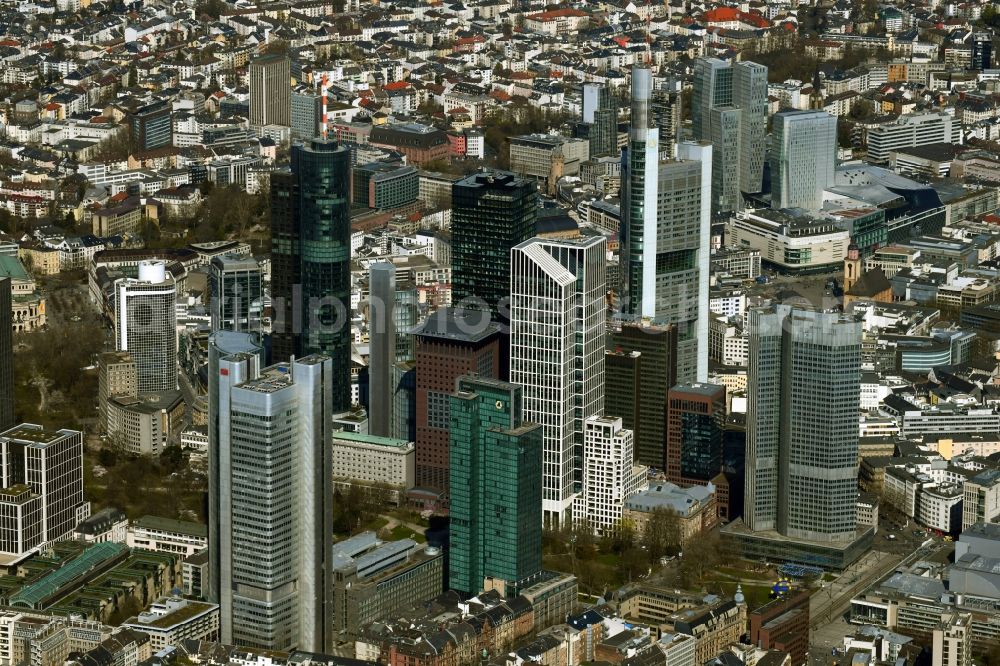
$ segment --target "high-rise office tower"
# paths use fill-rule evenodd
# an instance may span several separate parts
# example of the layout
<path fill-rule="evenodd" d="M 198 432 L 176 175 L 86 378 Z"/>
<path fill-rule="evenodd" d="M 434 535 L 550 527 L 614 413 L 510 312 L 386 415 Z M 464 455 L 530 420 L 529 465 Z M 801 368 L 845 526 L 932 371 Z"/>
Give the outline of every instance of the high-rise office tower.
<path fill-rule="evenodd" d="M 541 571 L 542 501 L 542 428 L 523 419 L 521 386 L 498 380 L 464 376 L 458 380 L 455 392 L 450 398 L 451 459 L 450 506 L 449 587 L 464 595 L 475 594 L 489 586 L 510 597 Z"/>
<path fill-rule="evenodd" d="M 390 436 L 395 439 L 399 439 L 409 442 L 416 442 L 417 415 L 416 410 L 416 391 L 417 373 L 415 360 L 397 362 L 392 368 L 393 403 L 391 432 Z"/>
<path fill-rule="evenodd" d="M 143 261 L 139 263 L 137 279 L 123 278 L 115 283 L 115 322 L 116 350 L 129 352 L 136 363 L 139 395 L 177 389 L 177 378 L 176 285 L 162 261 Z"/>
<path fill-rule="evenodd" d="M 667 449 L 666 472 L 667 480 L 680 485 L 706 485 L 723 470 L 724 434 L 726 407 L 726 388 L 720 384 L 678 384 L 669 390 L 667 410 Z"/>
<path fill-rule="evenodd" d="M 607 85 L 595 83 L 586 83 L 583 87 L 582 122 L 590 126 L 587 134 L 590 144 L 590 157 L 611 156 L 618 154 L 617 104 L 612 93 Z"/>
<path fill-rule="evenodd" d="M 576 239 L 531 239 L 516 246 L 511 253 L 510 380 L 524 388 L 524 419 L 542 424 L 544 437 L 543 508 L 545 524 L 555 527 L 571 524 L 574 498 L 580 487 L 583 457 L 584 419 L 604 412 L 604 372 L 606 309 L 606 240 L 602 235 Z"/>
<path fill-rule="evenodd" d="M 70 535 L 78 524 L 78 509 L 84 504 L 83 487 L 83 437 L 81 432 L 67 429 L 51 431 L 35 424 L 21 424 L 0 433 L 0 482 L 6 493 L 22 485 L 40 498 L 38 531 L 43 543 L 60 540 Z"/>
<path fill-rule="evenodd" d="M 350 316 L 350 215 L 349 211 L 350 151 L 348 147 L 317 139 L 306 145 L 294 145 L 291 152 L 291 167 L 289 171 L 277 172 L 271 175 L 272 295 L 276 318 L 272 337 L 273 359 L 283 361 L 292 357 L 321 353 L 333 358 L 333 409 L 340 413 L 351 406 L 350 362 L 351 354 Z"/>
<path fill-rule="evenodd" d="M 677 147 L 678 161 L 659 162 L 658 133 L 650 113 L 650 70 L 635 66 L 632 81 L 632 119 L 629 146 L 622 159 L 621 284 L 619 294 L 622 315 L 626 318 L 645 319 L 662 324 L 676 324 L 678 328 L 678 381 L 691 381 L 707 379 L 707 319 L 712 151 L 710 144 L 682 142 Z"/>
<path fill-rule="evenodd" d="M 414 341 L 411 331 L 418 323 L 420 314 L 419 295 L 415 285 L 411 280 L 396 281 L 395 290 L 395 300 L 393 314 L 395 332 L 394 340 L 395 362 L 411 361 L 414 357 Z"/>
<path fill-rule="evenodd" d="M 677 326 L 654 326 L 647 323 L 625 323 L 616 326 L 607 336 L 607 347 L 613 354 L 636 355 L 635 363 L 623 367 L 624 363 L 606 360 L 606 386 L 605 413 L 609 416 L 623 417 L 623 425 L 634 432 L 635 459 L 639 463 L 662 471 L 665 465 L 667 390 L 677 382 Z M 638 405 L 631 404 L 636 379 L 632 373 L 638 373 Z"/>
<path fill-rule="evenodd" d="M 623 281 L 630 285 L 622 289 L 627 295 L 622 302 L 623 313 L 634 318 L 645 318 L 659 324 L 675 324 L 678 328 L 677 381 L 695 381 L 707 378 L 707 306 L 710 218 L 708 212 L 710 185 L 712 150 L 709 145 L 680 143 L 677 148 L 680 157 L 696 154 L 700 161 L 686 159 L 659 164 L 657 179 L 642 179 L 637 185 L 633 174 L 629 175 L 629 190 L 657 193 L 653 200 L 639 205 L 634 194 L 628 194 L 629 226 L 623 232 Z M 700 328 L 706 328 L 704 335 L 700 335 Z"/>
<path fill-rule="evenodd" d="M 757 193 L 762 191 L 763 172 L 766 150 L 768 109 L 768 70 L 766 66 L 744 60 L 733 64 L 733 104 L 741 110 L 740 190 L 749 193 Z"/>
<path fill-rule="evenodd" d="M 649 68 L 635 66 L 632 71 L 631 96 L 631 116 L 628 147 L 622 154 L 621 183 L 621 281 L 619 289 L 620 306 L 624 314 L 639 317 L 653 317 L 655 313 L 658 192 L 658 129 L 653 125 L 650 110 L 652 77 Z"/>
<path fill-rule="evenodd" d="M 129 116 L 129 129 L 133 149 L 141 153 L 159 148 L 172 146 L 173 137 L 172 132 L 173 128 L 170 102 L 166 100 L 158 100 L 139 108 Z"/>
<path fill-rule="evenodd" d="M 290 126 L 291 120 L 290 100 L 291 96 L 291 61 L 287 56 L 279 54 L 267 54 L 255 58 L 249 63 L 250 125 L 258 127 L 268 125 Z"/>
<path fill-rule="evenodd" d="M 816 212 L 822 207 L 823 191 L 834 183 L 837 139 L 837 118 L 823 111 L 782 111 L 774 115 L 770 154 L 773 208 L 800 208 Z"/>
<path fill-rule="evenodd" d="M 711 194 L 713 211 L 732 211 L 740 209 L 742 205 L 742 197 L 740 187 L 740 170 L 734 166 L 739 164 L 741 150 L 741 121 L 742 113 L 739 108 L 731 105 L 713 107 L 710 113 L 709 141 L 712 145 L 713 164 Z"/>
<path fill-rule="evenodd" d="M 105 352 L 98 357 L 98 391 L 99 425 L 102 433 L 106 433 L 108 429 L 108 399 L 115 397 L 122 396 L 134 398 L 138 396 L 138 383 L 136 363 L 128 352 Z"/>
<path fill-rule="evenodd" d="M 537 192 L 535 183 L 508 172 L 479 172 L 455 183 L 452 190 L 452 302 L 459 307 L 485 308 L 501 319 L 506 319 L 510 280 L 510 250 L 516 245 L 534 236 L 537 213 Z"/>
<path fill-rule="evenodd" d="M 675 80 L 671 80 L 664 83 L 658 88 L 654 90 L 652 100 L 652 110 L 659 133 L 660 154 L 662 159 L 668 159 L 676 157 L 676 145 L 680 140 L 683 121 L 682 116 L 682 107 L 681 82 Z"/>
<path fill-rule="evenodd" d="M 693 162 L 700 170 L 701 191 L 699 196 L 700 210 L 696 231 L 693 225 L 685 227 L 698 237 L 694 259 L 698 269 L 685 271 L 685 276 L 689 281 L 688 289 L 697 289 L 697 298 L 695 303 L 685 300 L 680 301 L 681 309 L 673 321 L 683 322 L 691 320 L 686 318 L 694 315 L 694 341 L 684 338 L 684 327 L 680 327 L 678 347 L 678 381 L 691 381 L 706 382 L 708 375 L 708 346 L 706 342 L 709 336 L 709 285 L 711 258 L 711 232 L 710 180 L 713 169 L 713 147 L 703 142 L 683 141 L 677 144 L 677 158 Z M 692 241 L 688 240 L 682 247 L 689 247 Z M 686 327 L 690 330 L 692 323 Z"/>
<path fill-rule="evenodd" d="M 376 436 L 389 437 L 392 419 L 392 369 L 396 361 L 396 342 L 394 314 L 396 297 L 395 265 L 389 262 L 374 262 L 369 269 L 369 325 L 370 337 L 369 386 L 369 433 Z"/>
<path fill-rule="evenodd" d="M 290 106 L 291 138 L 305 141 L 309 141 L 321 135 L 322 115 L 322 96 L 316 89 L 307 85 L 300 85 L 290 92 Z"/>
<path fill-rule="evenodd" d="M 333 361 L 325 355 L 312 355 L 266 368 L 253 376 L 251 360 L 240 353 L 219 359 L 218 408 L 219 469 L 221 481 L 219 514 L 217 522 L 220 543 L 219 586 L 222 642 L 281 651 L 296 649 L 314 652 L 329 651 L 332 646 L 328 630 L 332 609 L 332 489 Z"/>
<path fill-rule="evenodd" d="M 971 59 L 970 68 L 979 71 L 990 69 L 992 65 L 992 34 L 988 32 L 978 32 L 973 34 L 972 39 Z"/>
<path fill-rule="evenodd" d="M 822 543 L 852 542 L 856 537 L 858 415 L 860 402 L 861 323 L 846 315 L 834 312 L 820 312 L 784 305 L 753 309 L 748 312 L 749 340 L 746 477 L 744 523 L 753 531 L 774 531 L 787 538 Z"/>
<path fill-rule="evenodd" d="M 215 256 L 211 261 L 209 269 L 209 281 L 211 325 L 213 331 L 222 330 L 253 332 L 260 332 L 263 306 L 263 275 L 259 264 L 251 257 L 231 255 Z"/>
<path fill-rule="evenodd" d="M 417 486 L 443 492 L 449 490 L 450 446 L 449 422 L 450 396 L 454 391 L 456 380 L 463 375 L 476 374 L 482 377 L 500 378 L 502 360 L 507 356 L 501 345 L 506 343 L 497 324 L 489 320 L 487 314 L 480 311 L 445 308 L 434 312 L 414 331 L 416 368 L 415 388 L 416 410 L 416 432 L 415 449 Z"/>
<path fill-rule="evenodd" d="M 700 58 L 694 62 L 693 75 L 693 85 L 691 102 L 692 126 L 695 139 L 708 141 L 711 125 L 711 110 L 717 106 L 733 105 L 733 71 L 730 63 L 714 58 Z"/>
<path fill-rule="evenodd" d="M 257 376 L 264 363 L 264 350 L 258 337 L 252 333 L 222 330 L 211 333 L 208 343 L 208 471 L 208 511 L 209 563 L 206 599 L 220 604 L 225 596 L 230 613 L 232 608 L 232 591 L 229 583 L 232 579 L 232 506 L 233 498 L 232 475 L 232 455 L 229 436 L 230 400 L 232 387 Z M 223 580 L 230 589 L 223 590 Z"/>
<path fill-rule="evenodd" d="M 15 421 L 14 402 L 13 340 L 12 305 L 12 279 L 4 276 L 0 281 L 0 429 L 5 429 L 13 426 Z"/>
<path fill-rule="evenodd" d="M 730 63 L 713 58 L 703 58 L 695 61 L 692 106 L 694 139 L 712 142 L 716 147 L 713 157 L 713 211 L 737 210 L 743 206 L 739 192 L 755 193 L 761 191 L 766 144 L 768 94 L 767 89 L 767 67 L 751 62 Z M 725 109 L 729 114 L 717 115 L 716 109 Z"/>
<path fill-rule="evenodd" d="M 634 464 L 633 432 L 622 427 L 622 419 L 617 417 L 593 416 L 585 420 L 582 488 L 574 507 L 574 520 L 576 525 L 583 525 L 601 535 L 613 533 L 621 527 L 625 499 L 646 487 L 647 467 Z"/>

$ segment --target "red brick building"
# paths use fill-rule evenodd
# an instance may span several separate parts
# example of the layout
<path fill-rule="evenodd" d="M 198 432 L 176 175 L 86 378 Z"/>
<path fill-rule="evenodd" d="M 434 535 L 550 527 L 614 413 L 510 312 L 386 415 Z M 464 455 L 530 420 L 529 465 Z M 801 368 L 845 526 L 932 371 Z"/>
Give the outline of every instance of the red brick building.
<path fill-rule="evenodd" d="M 501 334 L 496 324 L 483 322 L 479 313 L 462 311 L 448 308 L 434 313 L 415 333 L 416 387 L 416 486 L 447 492 L 449 481 L 449 452 L 450 448 L 449 397 L 455 390 L 456 378 L 475 372 L 484 377 L 501 378 L 503 351 L 501 344 Z"/>
<path fill-rule="evenodd" d="M 763 649 L 787 651 L 791 656 L 791 663 L 797 665 L 806 663 L 808 658 L 810 623 L 809 605 L 810 593 L 808 589 L 790 590 L 784 598 L 775 600 L 750 613 L 749 618 L 749 633 L 750 643 Z"/>
<path fill-rule="evenodd" d="M 431 161 L 440 160 L 449 161 L 451 156 L 451 145 L 445 132 L 434 127 L 415 123 L 380 125 L 372 127 L 368 140 L 371 144 L 396 150 L 405 155 L 409 164 L 420 165 Z"/>

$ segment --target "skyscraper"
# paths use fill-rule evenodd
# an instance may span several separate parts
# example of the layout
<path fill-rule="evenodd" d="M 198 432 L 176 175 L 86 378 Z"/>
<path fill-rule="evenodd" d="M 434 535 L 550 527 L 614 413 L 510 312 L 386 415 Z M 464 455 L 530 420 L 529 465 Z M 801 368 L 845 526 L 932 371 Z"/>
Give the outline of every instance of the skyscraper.
<path fill-rule="evenodd" d="M 801 208 L 814 211 L 821 209 L 823 190 L 834 183 L 837 139 L 837 118 L 823 111 L 783 111 L 774 115 L 770 149 L 772 196 L 772 208 Z"/>
<path fill-rule="evenodd" d="M 263 274 L 257 261 L 250 257 L 231 255 L 213 257 L 209 269 L 209 281 L 211 325 L 213 331 L 222 330 L 253 332 L 260 332 L 263 303 Z"/>
<path fill-rule="evenodd" d="M 322 97 L 317 90 L 307 85 L 300 85 L 290 92 L 290 106 L 291 138 L 308 141 L 321 135 L 322 113 Z"/>
<path fill-rule="evenodd" d="M 232 387 L 256 376 L 264 363 L 264 350 L 256 336 L 250 333 L 222 330 L 211 333 L 208 343 L 208 509 L 209 567 L 206 599 L 221 604 L 224 597 L 230 613 L 232 608 L 232 510 L 233 495 L 232 480 L 232 456 L 229 433 L 230 429 L 230 400 Z"/>
<path fill-rule="evenodd" d="M 708 140 L 711 124 L 711 110 L 717 106 L 733 105 L 733 70 L 730 63 L 714 58 L 700 58 L 694 62 L 693 75 L 692 104 L 692 126 L 695 140 Z"/>
<path fill-rule="evenodd" d="M 654 90 L 652 100 L 652 110 L 659 133 L 660 153 L 662 159 L 668 159 L 676 157 L 676 144 L 680 141 L 682 123 L 682 107 L 681 82 L 672 79 Z"/>
<path fill-rule="evenodd" d="M 824 543 L 852 542 L 856 537 L 856 479 L 860 383 L 861 323 L 846 315 L 834 312 L 820 312 L 784 305 L 750 309 L 748 316 L 749 341 L 745 523 L 753 531 L 773 531 L 792 539 Z"/>
<path fill-rule="evenodd" d="M 576 500 L 574 508 L 574 522 L 579 525 L 584 525 L 601 535 L 613 533 L 621 527 L 624 503 L 627 498 L 642 489 L 646 489 L 647 467 L 634 464 L 633 441 L 633 431 L 622 428 L 622 420 L 617 417 L 593 416 L 585 420 L 584 447 L 584 460 L 582 489 Z"/>
<path fill-rule="evenodd" d="M 680 143 L 677 147 L 678 160 L 659 162 L 658 133 L 650 113 L 650 70 L 634 66 L 632 84 L 632 122 L 629 146 L 622 159 L 621 283 L 619 293 L 622 316 L 627 319 L 647 319 L 658 324 L 675 324 L 678 328 L 678 381 L 693 381 L 707 379 L 707 344 L 707 319 L 712 149 L 708 143 Z"/>
<path fill-rule="evenodd" d="M 678 384 L 668 391 L 667 420 L 666 476 L 668 481 L 682 485 L 706 485 L 723 470 L 724 434 L 726 407 L 726 388 L 719 384 Z"/>
<path fill-rule="evenodd" d="M 141 153 L 158 148 L 172 146 L 173 137 L 172 132 L 171 103 L 166 100 L 158 100 L 139 108 L 129 117 L 129 128 L 133 149 Z"/>
<path fill-rule="evenodd" d="M 287 56 L 279 54 L 269 54 L 255 57 L 249 64 L 250 124 L 257 127 L 272 125 L 290 126 L 291 122 L 290 100 L 291 96 L 291 61 Z"/>
<path fill-rule="evenodd" d="M 41 499 L 39 514 L 41 542 L 50 542 L 67 538 L 77 526 L 78 509 L 84 503 L 83 488 L 83 437 L 81 432 L 67 429 L 51 431 L 35 424 L 22 424 L 0 433 L 0 486 L 8 491 L 24 485 Z"/>
<path fill-rule="evenodd" d="M 333 362 L 328 356 L 313 355 L 265 368 L 253 376 L 253 354 L 238 354 L 219 359 L 218 420 L 219 471 L 221 480 L 219 513 L 217 522 L 220 545 L 219 580 L 221 635 L 223 642 L 274 650 L 329 651 L 333 644 L 329 635 L 332 607 L 332 434 Z"/>
<path fill-rule="evenodd" d="M 733 64 L 733 104 L 741 110 L 740 188 L 742 192 L 755 193 L 762 191 L 763 169 L 766 151 L 768 108 L 768 67 L 753 62 L 744 61 Z"/>
<path fill-rule="evenodd" d="M 501 345 L 506 343 L 497 324 L 489 321 L 484 312 L 446 308 L 434 312 L 414 331 L 416 368 L 415 389 L 416 411 L 416 432 L 415 449 L 417 486 L 447 493 L 450 486 L 449 478 L 450 460 L 450 398 L 458 378 L 472 373 L 485 378 L 500 378 L 502 359 L 507 356 Z"/>
<path fill-rule="evenodd" d="M 138 264 L 138 279 L 122 278 L 115 283 L 115 322 L 116 350 L 129 351 L 136 364 L 139 395 L 177 389 L 177 378 L 176 286 L 163 261 L 143 261 Z"/>
<path fill-rule="evenodd" d="M 476 594 L 490 584 L 510 597 L 541 571 L 542 499 L 542 434 L 540 426 L 522 420 L 522 387 L 498 380 L 465 376 L 458 380 L 455 393 L 450 398 L 451 460 L 449 587 L 464 595 Z"/>
<path fill-rule="evenodd" d="M 634 371 L 638 373 L 638 405 L 632 405 L 627 401 L 635 394 L 619 387 L 631 388 L 635 381 L 629 366 L 608 361 L 605 409 L 606 415 L 623 417 L 623 426 L 633 431 L 635 458 L 638 463 L 660 470 L 665 468 L 667 390 L 677 382 L 677 326 L 655 326 L 637 322 L 620 324 L 607 335 L 608 349 L 617 354 L 638 354 Z M 632 419 L 628 418 L 631 413 L 637 415 Z"/>
<path fill-rule="evenodd" d="M 273 173 L 271 177 L 272 291 L 276 319 L 272 338 L 274 360 L 287 360 L 292 357 L 321 353 L 333 358 L 333 410 L 342 412 L 351 406 L 350 369 L 351 346 L 350 327 L 350 216 L 349 209 L 350 149 L 335 142 L 316 139 L 307 145 L 294 145 L 291 152 L 291 167 L 289 171 Z"/>
<path fill-rule="evenodd" d="M 754 193 L 761 192 L 767 124 L 767 67 L 751 62 L 730 63 L 713 58 L 703 58 L 695 61 L 692 106 L 694 139 L 712 142 L 715 147 L 713 154 L 713 211 L 739 210 L 742 206 L 741 192 Z"/>
<path fill-rule="evenodd" d="M 740 187 L 740 170 L 735 166 L 739 164 L 741 149 L 741 109 L 732 105 L 715 106 L 710 113 L 709 141 L 712 145 L 713 164 L 711 194 L 713 211 L 731 211 L 740 209 L 742 205 L 742 197 Z"/>
<path fill-rule="evenodd" d="M 607 85 L 595 83 L 586 83 L 583 88 L 582 121 L 590 127 L 587 134 L 590 144 L 590 157 L 618 155 L 618 144 L 617 107 L 615 100 Z"/>
<path fill-rule="evenodd" d="M 396 353 L 394 317 L 396 294 L 395 280 L 396 266 L 389 262 L 376 262 L 369 267 L 369 328 L 370 350 L 369 375 L 369 434 L 388 438 L 392 422 L 393 368 L 396 361 Z"/>
<path fill-rule="evenodd" d="M 621 183 L 621 282 L 619 290 L 620 306 L 624 314 L 641 317 L 653 317 L 655 312 L 656 280 L 656 260 L 658 179 L 654 177 L 658 170 L 659 159 L 658 146 L 658 129 L 653 125 L 650 108 L 652 78 L 649 68 L 635 66 L 632 71 L 631 98 L 631 116 L 628 147 L 622 154 Z"/>
<path fill-rule="evenodd" d="M 571 524 L 574 495 L 579 491 L 582 477 L 584 421 L 591 416 L 604 414 L 605 296 L 606 239 L 602 236 L 591 236 L 579 239 L 557 240 L 534 238 L 516 246 L 511 253 L 510 380 L 524 388 L 524 419 L 542 424 L 544 437 L 543 508 L 545 524 L 555 527 Z"/>
<path fill-rule="evenodd" d="M 479 172 L 455 183 L 452 190 L 452 302 L 461 307 L 483 307 L 502 320 L 506 318 L 510 279 L 510 250 L 516 245 L 534 236 L 537 213 L 537 191 L 534 182 L 507 172 Z"/>
<path fill-rule="evenodd" d="M 13 349 L 12 296 L 12 279 L 4 276 L 0 281 L 0 429 L 5 429 L 15 425 L 14 398 Z"/>

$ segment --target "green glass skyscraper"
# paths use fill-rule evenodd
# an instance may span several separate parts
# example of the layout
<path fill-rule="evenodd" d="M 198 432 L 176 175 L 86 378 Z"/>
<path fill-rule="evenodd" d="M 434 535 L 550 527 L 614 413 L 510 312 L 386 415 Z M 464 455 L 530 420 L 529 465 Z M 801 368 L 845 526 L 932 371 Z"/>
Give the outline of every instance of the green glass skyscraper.
<path fill-rule="evenodd" d="M 452 302 L 458 306 L 487 309 L 505 319 L 506 301 L 510 292 L 511 248 L 534 236 L 537 213 L 537 191 L 534 183 L 511 173 L 494 171 L 476 173 L 454 184 L 452 192 Z M 479 301 L 462 303 L 464 299 Z"/>
<path fill-rule="evenodd" d="M 273 338 L 273 360 L 278 361 L 319 353 L 325 354 L 334 359 L 333 380 L 333 408 L 336 413 L 350 408 L 350 222 L 349 203 L 350 181 L 350 149 L 335 142 L 316 139 L 307 145 L 295 144 L 292 149 L 290 170 L 271 174 L 272 271 L 272 292 L 276 317 Z"/>
<path fill-rule="evenodd" d="M 509 596 L 516 595 L 523 585 L 542 570 L 542 428 L 522 421 L 522 387 L 499 380 L 467 376 L 458 379 L 455 393 L 450 397 L 451 440 L 450 445 L 450 550 L 449 587 L 466 596 L 482 591 L 487 583 Z"/>

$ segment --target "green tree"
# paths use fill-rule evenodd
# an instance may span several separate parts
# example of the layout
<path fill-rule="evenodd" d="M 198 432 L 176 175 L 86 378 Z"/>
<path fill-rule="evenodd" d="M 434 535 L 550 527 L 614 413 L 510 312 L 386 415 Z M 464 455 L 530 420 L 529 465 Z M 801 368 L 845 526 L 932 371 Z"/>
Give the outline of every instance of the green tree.
<path fill-rule="evenodd" d="M 657 561 L 662 557 L 676 554 L 680 550 L 681 535 L 679 514 L 672 509 L 658 506 L 650 515 L 646 523 L 643 535 L 643 542 L 650 557 L 653 561 Z"/>
<path fill-rule="evenodd" d="M 173 445 L 165 448 L 160 455 L 159 462 L 161 469 L 166 473 L 176 473 L 182 470 L 186 465 L 186 461 L 187 455 L 180 446 Z"/>
<path fill-rule="evenodd" d="M 230 7 L 222 0 L 204 0 L 196 5 L 195 10 L 196 16 L 201 16 L 206 15 L 213 19 L 218 19 L 222 13 Z"/>
<path fill-rule="evenodd" d="M 628 582 L 632 582 L 648 572 L 650 567 L 650 557 L 647 550 L 637 547 L 630 547 L 623 552 L 618 559 L 618 572 L 622 579 Z"/>

